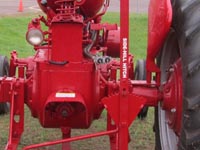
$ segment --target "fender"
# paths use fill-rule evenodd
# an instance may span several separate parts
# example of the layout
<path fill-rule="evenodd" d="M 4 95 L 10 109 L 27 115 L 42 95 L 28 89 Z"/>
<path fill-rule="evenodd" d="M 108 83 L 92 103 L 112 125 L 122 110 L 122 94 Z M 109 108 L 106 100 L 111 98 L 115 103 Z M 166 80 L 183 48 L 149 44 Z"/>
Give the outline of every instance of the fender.
<path fill-rule="evenodd" d="M 172 10 L 171 1 L 169 0 L 150 0 L 149 8 L 148 12 L 149 16 L 148 23 L 148 37 L 147 56 L 146 66 L 147 72 L 147 81 L 151 82 L 151 73 L 154 72 L 159 73 L 160 71 L 158 67 L 157 67 L 155 63 L 155 59 L 159 52 L 161 48 L 170 29 L 171 24 L 172 20 Z"/>

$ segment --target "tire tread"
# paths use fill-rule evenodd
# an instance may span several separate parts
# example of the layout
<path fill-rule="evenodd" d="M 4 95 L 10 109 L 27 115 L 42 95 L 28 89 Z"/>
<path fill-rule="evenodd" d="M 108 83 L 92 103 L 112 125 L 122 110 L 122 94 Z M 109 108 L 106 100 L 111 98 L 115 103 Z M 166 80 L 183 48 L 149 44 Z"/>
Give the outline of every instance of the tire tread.
<path fill-rule="evenodd" d="M 199 95 L 200 87 L 200 41 L 200 0 L 172 0 L 173 14 L 173 18 L 172 27 L 175 31 L 177 35 L 178 39 L 179 46 L 181 50 L 181 54 L 183 66 L 183 98 L 184 96 L 183 103 L 183 108 L 182 125 L 181 134 L 179 140 L 178 146 L 178 150 L 200 150 L 200 118 L 199 120 L 200 112 L 200 93 Z M 156 141 L 156 150 L 160 149 L 161 150 L 160 141 Z M 156 121 L 155 124 L 157 126 Z M 158 138 L 155 139 L 158 140 Z M 158 132 L 160 131 L 155 131 Z"/>

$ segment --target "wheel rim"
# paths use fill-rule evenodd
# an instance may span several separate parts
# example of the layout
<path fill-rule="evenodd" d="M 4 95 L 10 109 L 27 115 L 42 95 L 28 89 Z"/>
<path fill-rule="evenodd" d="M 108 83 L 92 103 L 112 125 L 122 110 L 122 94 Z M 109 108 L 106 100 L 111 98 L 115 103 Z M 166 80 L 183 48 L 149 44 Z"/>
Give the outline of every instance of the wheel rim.
<path fill-rule="evenodd" d="M 163 92 L 163 96 L 162 107 L 165 111 L 166 112 L 166 116 L 165 116 L 168 122 L 168 124 L 173 130 L 176 134 L 176 135 L 180 136 L 181 127 L 182 111 L 182 105 L 183 96 L 182 98 L 183 93 L 182 88 L 182 64 L 181 59 L 179 59 L 170 67 L 169 72 L 169 76 L 166 83 L 164 85 Z"/>
<path fill-rule="evenodd" d="M 160 136 L 160 142 L 162 150 L 177 150 L 177 146 L 179 138 L 178 136 L 180 131 L 180 126 L 177 127 L 174 123 L 174 122 L 178 122 L 179 126 L 181 123 L 180 115 L 182 110 L 181 108 L 181 110 L 177 108 L 180 104 L 178 106 L 176 105 L 174 110 L 178 110 L 178 112 L 172 112 L 172 110 L 167 110 L 165 107 L 166 111 L 162 109 L 166 106 L 165 105 L 164 103 L 166 98 L 164 93 L 164 98 L 163 102 L 159 104 L 158 109 L 158 120 Z M 179 81 L 180 79 L 180 75 L 178 75 L 178 79 L 172 77 L 177 77 L 177 73 L 180 73 L 180 57 L 179 48 L 176 36 L 175 37 L 175 32 L 172 30 L 169 34 L 169 35 L 162 50 L 161 63 L 160 61 L 161 75 L 161 84 L 166 85 L 166 82 L 171 78 L 175 80 L 175 81 Z M 180 85 L 175 83 L 176 92 Z M 176 72 L 174 73 L 170 73 L 170 68 Z M 163 91 L 165 90 L 165 86 L 163 86 Z M 176 117 L 178 113 L 179 117 Z M 181 96 L 182 98 L 182 94 L 181 92 Z M 182 100 L 181 98 L 181 102 L 182 104 Z M 177 133 L 177 129 L 178 127 L 178 131 Z M 176 100 L 176 98 L 173 99 Z"/>
<path fill-rule="evenodd" d="M 159 124 L 160 136 L 161 146 L 162 150 L 177 150 L 177 148 L 178 138 L 173 130 L 167 125 L 166 120 L 166 115 L 165 111 L 162 110 L 160 105 L 158 108 L 158 114 Z"/>

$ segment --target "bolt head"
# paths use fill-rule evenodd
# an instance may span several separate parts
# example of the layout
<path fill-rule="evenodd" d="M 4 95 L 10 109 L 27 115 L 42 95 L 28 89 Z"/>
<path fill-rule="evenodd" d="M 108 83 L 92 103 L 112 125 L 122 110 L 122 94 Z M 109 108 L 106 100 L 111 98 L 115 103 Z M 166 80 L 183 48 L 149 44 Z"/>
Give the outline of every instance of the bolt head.
<path fill-rule="evenodd" d="M 174 72 L 174 68 L 172 67 L 170 67 L 169 70 L 169 72 Z"/>
<path fill-rule="evenodd" d="M 176 108 L 172 108 L 171 111 L 173 113 L 177 112 L 176 111 Z"/>
<path fill-rule="evenodd" d="M 68 114 L 67 110 L 63 110 L 62 112 L 62 116 L 65 117 L 69 116 L 68 115 Z"/>

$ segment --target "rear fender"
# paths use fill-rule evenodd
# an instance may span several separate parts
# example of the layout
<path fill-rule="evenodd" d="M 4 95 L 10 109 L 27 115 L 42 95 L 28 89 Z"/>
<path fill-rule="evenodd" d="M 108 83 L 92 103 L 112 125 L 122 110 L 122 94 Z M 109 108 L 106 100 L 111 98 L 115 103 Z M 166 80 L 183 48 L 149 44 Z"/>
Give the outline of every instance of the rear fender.
<path fill-rule="evenodd" d="M 149 16 L 148 23 L 148 37 L 147 56 L 146 67 L 147 69 L 147 80 L 149 77 L 149 80 L 151 77 L 152 76 L 148 77 L 148 75 L 152 73 L 153 72 L 160 72 L 159 68 L 156 66 L 155 59 L 159 52 L 161 48 L 170 29 L 171 24 L 172 20 L 172 10 L 171 1 L 169 0 L 150 0 L 149 9 L 149 13 L 148 11 Z"/>

